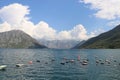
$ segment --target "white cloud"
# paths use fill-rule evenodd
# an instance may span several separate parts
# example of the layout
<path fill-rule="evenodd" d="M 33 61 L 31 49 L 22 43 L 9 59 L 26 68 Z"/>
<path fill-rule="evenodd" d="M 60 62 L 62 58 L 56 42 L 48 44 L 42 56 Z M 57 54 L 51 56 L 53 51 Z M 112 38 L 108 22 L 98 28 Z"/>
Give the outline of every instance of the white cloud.
<path fill-rule="evenodd" d="M 1 24 L 0 25 L 0 32 L 8 31 L 11 30 L 11 25 L 6 22 L 5 22 Z"/>
<path fill-rule="evenodd" d="M 120 24 L 120 20 L 114 20 L 109 22 L 108 21 L 107 26 L 114 27 L 115 27 L 115 26 Z"/>
<path fill-rule="evenodd" d="M 74 25 L 73 29 L 67 31 L 63 31 L 59 32 L 57 37 L 60 37 L 56 39 L 63 39 L 61 40 L 66 39 L 80 40 L 86 40 L 92 37 L 94 37 L 98 35 L 103 32 L 105 32 L 101 29 L 97 29 L 99 30 L 94 31 L 89 34 L 88 33 L 84 26 L 80 24 L 79 24 L 75 26 Z"/>
<path fill-rule="evenodd" d="M 77 40 L 85 40 L 91 37 L 94 37 L 95 35 L 94 33 L 94 36 L 90 36 L 93 34 L 88 35 L 86 29 L 85 30 L 84 26 L 80 25 L 82 24 L 77 25 L 74 27 L 73 28 L 73 29 L 66 31 L 66 30 L 58 32 L 47 24 L 46 22 L 42 21 L 40 22 L 36 25 L 35 24 L 36 28 L 34 29 L 34 33 L 33 37 L 40 39 L 44 39 L 53 40 L 57 39 L 58 40 L 65 40 L 63 39 L 68 40 L 72 39 Z"/>
<path fill-rule="evenodd" d="M 69 39 L 80 40 L 84 40 L 88 39 L 87 31 L 86 30 L 83 25 L 79 24 L 80 25 L 75 25 L 77 26 L 73 27 L 73 29 L 67 31 L 63 31 L 59 32 L 58 37 L 61 39 Z"/>
<path fill-rule="evenodd" d="M 62 31 L 58 33 L 57 39 L 61 40 L 65 39 L 68 40 L 72 38 L 70 32 L 68 31 Z"/>
<path fill-rule="evenodd" d="M 10 24 L 13 25 L 21 24 L 20 23 L 23 19 L 27 19 L 29 18 L 25 16 L 29 14 L 29 8 L 28 10 L 29 7 L 28 6 L 24 6 L 20 4 L 16 3 L 13 4 L 11 4 L 7 6 L 4 6 L 4 7 L 0 9 L 0 18 L 4 21 L 5 21 Z"/>
<path fill-rule="evenodd" d="M 98 29 L 93 31 L 93 32 L 90 33 L 88 38 L 94 37 L 100 34 L 106 32 L 102 29 L 98 28 Z"/>
<path fill-rule="evenodd" d="M 0 18 L 1 18 L 3 22 L 4 23 L 0 24 L 0 32 L 2 32 L 16 29 L 21 30 L 25 32 L 33 37 L 37 39 L 42 39 L 53 40 L 57 39 L 58 40 L 70 39 L 79 40 L 85 40 L 91 37 L 92 37 L 96 36 L 96 32 L 93 32 L 89 34 L 88 35 L 87 31 L 84 26 L 80 24 L 73 27 L 73 29 L 66 31 L 66 30 L 58 32 L 50 26 L 49 25 L 49 24 L 43 21 L 41 21 L 37 24 L 35 24 L 28 19 L 25 18 L 30 18 L 26 16 L 28 15 L 30 10 L 29 10 L 28 6 L 25 6 L 21 4 L 15 3 L 16 4 L 11 4 L 0 9 Z"/>
<path fill-rule="evenodd" d="M 35 28 L 35 24 L 34 26 L 33 22 L 26 20 L 24 20 L 21 22 L 22 23 L 16 26 L 13 27 L 16 29 L 18 29 L 23 31 L 32 36 L 33 36 L 34 32 L 33 32 Z"/>
<path fill-rule="evenodd" d="M 42 38 L 51 40 L 55 39 L 56 34 L 56 30 L 55 30 L 46 23 L 47 22 L 42 21 L 40 22 L 36 25 L 35 26 L 34 33 L 33 37 L 34 36 L 37 38 Z"/>
<path fill-rule="evenodd" d="M 86 40 L 88 37 L 87 32 L 83 25 L 79 24 L 80 25 L 76 25 L 70 32 L 73 39 L 79 39 Z"/>
<path fill-rule="evenodd" d="M 86 4 L 89 4 L 91 9 L 93 9 L 97 11 L 94 15 L 99 18 L 110 20 L 111 20 L 115 19 L 120 18 L 120 0 L 79 0 L 79 2 L 82 2 Z"/>

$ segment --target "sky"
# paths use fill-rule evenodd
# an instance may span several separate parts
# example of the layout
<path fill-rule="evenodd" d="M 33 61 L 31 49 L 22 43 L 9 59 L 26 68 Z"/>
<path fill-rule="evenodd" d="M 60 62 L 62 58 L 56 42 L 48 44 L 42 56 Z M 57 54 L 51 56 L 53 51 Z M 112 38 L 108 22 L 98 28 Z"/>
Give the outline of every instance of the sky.
<path fill-rule="evenodd" d="M 35 38 L 37 39 L 56 40 L 64 40 L 68 39 L 73 40 L 80 40 L 80 41 L 89 39 L 90 38 L 98 35 L 113 28 L 119 24 L 120 22 L 120 0 L 0 0 L 0 32 L 3 32 L 11 30 L 18 29 L 23 31 Z"/>

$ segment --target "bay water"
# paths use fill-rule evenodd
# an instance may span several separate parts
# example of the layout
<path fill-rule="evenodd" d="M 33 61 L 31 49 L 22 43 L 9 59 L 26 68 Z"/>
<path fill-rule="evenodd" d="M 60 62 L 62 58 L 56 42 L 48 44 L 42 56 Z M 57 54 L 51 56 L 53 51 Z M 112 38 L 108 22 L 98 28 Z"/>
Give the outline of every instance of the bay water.
<path fill-rule="evenodd" d="M 63 50 L 65 49 L 0 49 L 0 65 L 7 65 L 6 70 L 0 70 L 0 80 L 120 80 L 120 49 L 79 49 L 81 50 L 74 49 L 68 50 L 70 49 Z M 88 64 L 84 65 L 81 62 L 84 60 L 88 60 Z M 24 64 L 24 65 L 20 67 L 16 67 L 16 64 Z M 73 60 L 73 62 L 65 62 L 65 60 Z M 96 64 L 96 60 L 98 60 L 101 62 L 97 63 Z M 109 60 L 109 64 L 105 62 Z M 78 58 L 79 55 L 80 60 L 77 60 Z M 29 63 L 30 62 L 32 63 Z"/>

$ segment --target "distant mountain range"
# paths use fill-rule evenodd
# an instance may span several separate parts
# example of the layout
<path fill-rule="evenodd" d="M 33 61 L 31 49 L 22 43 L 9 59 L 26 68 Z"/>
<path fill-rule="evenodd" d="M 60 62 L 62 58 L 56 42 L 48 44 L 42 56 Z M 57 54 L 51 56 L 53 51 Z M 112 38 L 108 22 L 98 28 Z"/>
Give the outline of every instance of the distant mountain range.
<path fill-rule="evenodd" d="M 51 40 L 53 41 L 47 40 L 42 40 L 42 39 L 38 41 L 22 31 L 18 30 L 14 30 L 0 33 L 0 48 L 45 48 L 49 47 L 47 48 L 63 49 L 68 49 L 72 48 L 79 49 L 102 49 L 107 48 L 109 49 L 120 48 L 120 25 L 117 26 L 113 29 L 107 32 L 101 34 L 86 41 L 83 41 L 79 42 L 81 41 L 71 40 Z"/>
<path fill-rule="evenodd" d="M 58 49 L 69 49 L 73 47 L 79 43 L 81 41 L 73 40 L 42 40 L 42 39 L 38 41 L 49 48 Z"/>
<path fill-rule="evenodd" d="M 113 29 L 107 32 L 103 33 L 96 37 L 94 37 L 88 40 L 84 43 L 81 45 L 76 47 L 76 48 L 81 49 L 81 48 L 86 49 L 86 48 L 89 49 L 94 48 L 94 49 L 98 48 L 96 49 L 101 48 L 108 48 L 112 49 L 116 48 L 120 48 L 120 25 L 117 26 Z"/>
<path fill-rule="evenodd" d="M 46 46 L 42 45 L 36 40 L 34 39 L 30 36 L 22 31 L 18 30 L 11 30 L 13 31 L 9 31 L 0 33 L 0 48 L 46 48 Z"/>

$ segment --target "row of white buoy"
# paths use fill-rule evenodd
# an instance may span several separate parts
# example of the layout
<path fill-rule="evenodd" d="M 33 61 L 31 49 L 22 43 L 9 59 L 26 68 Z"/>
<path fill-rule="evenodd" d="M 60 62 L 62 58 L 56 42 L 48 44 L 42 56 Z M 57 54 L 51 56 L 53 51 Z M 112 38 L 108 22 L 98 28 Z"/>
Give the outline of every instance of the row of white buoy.
<path fill-rule="evenodd" d="M 61 58 L 63 59 L 61 63 L 59 64 L 65 65 L 65 63 L 75 63 L 76 62 L 75 59 L 68 59 L 65 57 Z M 79 60 L 82 65 L 87 65 L 89 61 L 88 59 L 80 60 L 80 56 L 78 56 L 77 59 L 78 62 Z"/>
<path fill-rule="evenodd" d="M 116 64 L 112 64 L 113 62 L 116 63 L 118 61 L 114 59 L 112 55 L 110 59 L 111 60 L 105 59 L 106 60 L 98 59 L 98 56 L 95 56 L 96 62 L 96 64 L 101 64 L 102 65 L 107 64 L 105 65 L 111 66 L 109 65 L 118 66 Z M 117 64 L 120 65 L 120 63 Z"/>
<path fill-rule="evenodd" d="M 0 70 L 4 71 L 5 69 L 6 71 L 7 66 L 8 65 L 0 65 Z M 25 65 L 26 64 L 17 64 L 14 66 L 19 67 L 21 67 Z M 32 64 L 34 62 L 30 61 L 29 60 L 28 64 Z"/>
<path fill-rule="evenodd" d="M 75 59 L 68 59 L 65 57 L 63 57 L 62 60 L 63 61 L 59 63 L 62 65 L 65 65 L 67 63 L 75 63 Z M 95 55 L 96 63 L 97 64 L 103 64 L 101 65 L 105 64 L 109 64 L 112 63 L 108 60 L 104 60 L 104 62 L 102 59 L 98 59 L 97 55 L 96 57 Z M 83 65 L 88 65 L 89 61 L 88 59 L 82 59 L 81 61 L 80 56 L 78 56 L 77 58 L 77 62 L 78 61 Z M 7 66 L 8 65 L 0 65 L 0 70 L 5 70 Z M 21 67 L 25 65 L 26 64 L 16 64 L 16 67 Z M 28 64 L 32 64 L 34 62 L 30 61 L 29 60 Z M 51 62 L 55 61 L 55 59 L 51 59 Z M 36 60 L 36 62 L 40 63 L 40 60 Z M 116 62 L 118 61 L 114 60 L 112 61 Z M 45 64 L 48 64 L 48 62 L 45 62 Z M 120 63 L 119 64 L 120 66 Z"/>
<path fill-rule="evenodd" d="M 98 56 L 95 56 L 95 63 L 98 64 L 105 65 L 103 64 L 110 65 L 112 61 L 113 62 L 117 62 L 118 61 L 113 59 L 111 60 L 106 59 L 104 60 L 102 59 L 98 59 Z M 89 61 L 86 57 L 86 59 L 81 59 L 79 55 L 77 58 L 77 62 L 78 61 L 83 65 L 88 65 Z M 75 59 L 68 59 L 65 57 L 63 58 L 64 62 L 63 60 L 60 64 L 65 65 L 65 63 L 75 63 Z M 120 65 L 120 63 L 117 64 Z"/>

